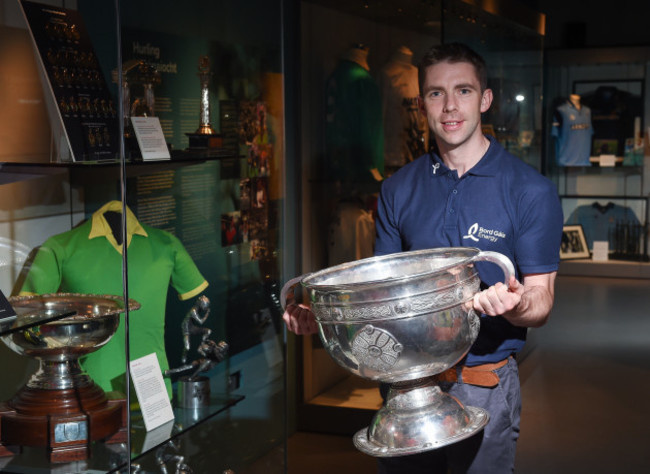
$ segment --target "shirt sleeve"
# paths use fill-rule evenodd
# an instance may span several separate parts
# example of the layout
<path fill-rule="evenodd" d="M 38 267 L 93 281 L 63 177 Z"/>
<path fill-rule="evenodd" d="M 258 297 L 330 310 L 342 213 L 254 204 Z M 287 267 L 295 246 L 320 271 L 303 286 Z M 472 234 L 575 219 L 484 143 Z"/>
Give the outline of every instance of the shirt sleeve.
<path fill-rule="evenodd" d="M 171 277 L 171 283 L 178 293 L 181 300 L 188 300 L 200 294 L 209 284 L 202 275 L 191 257 L 183 245 L 178 238 L 172 236 L 172 241 L 175 248 L 175 255 L 174 266 Z"/>
<path fill-rule="evenodd" d="M 377 217 L 376 222 L 376 232 L 375 255 L 384 255 L 402 251 L 402 242 L 398 226 L 395 218 L 394 194 L 386 181 L 382 184 L 382 187 L 378 201 Z"/>
<path fill-rule="evenodd" d="M 559 255 L 563 226 L 563 215 L 560 200 L 554 185 L 549 181 L 527 188 L 527 192 L 522 195 L 519 202 L 521 219 L 519 236 L 516 243 L 515 253 L 518 266 L 522 274 L 545 273 L 557 271 L 559 264 Z"/>
<path fill-rule="evenodd" d="M 49 238 L 39 249 L 33 262 L 30 267 L 28 273 L 19 293 L 20 295 L 43 294 L 54 293 L 58 291 L 61 283 L 62 274 L 61 267 L 62 250 L 55 240 Z"/>

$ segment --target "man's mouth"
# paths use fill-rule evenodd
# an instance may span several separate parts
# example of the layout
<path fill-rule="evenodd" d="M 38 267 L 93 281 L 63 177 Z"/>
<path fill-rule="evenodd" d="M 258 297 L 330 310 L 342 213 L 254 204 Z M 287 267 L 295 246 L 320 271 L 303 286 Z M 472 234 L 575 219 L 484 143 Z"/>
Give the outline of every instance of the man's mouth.
<path fill-rule="evenodd" d="M 456 128 L 460 126 L 463 122 L 461 121 L 444 121 L 446 122 L 442 122 L 443 127 L 450 129 Z"/>

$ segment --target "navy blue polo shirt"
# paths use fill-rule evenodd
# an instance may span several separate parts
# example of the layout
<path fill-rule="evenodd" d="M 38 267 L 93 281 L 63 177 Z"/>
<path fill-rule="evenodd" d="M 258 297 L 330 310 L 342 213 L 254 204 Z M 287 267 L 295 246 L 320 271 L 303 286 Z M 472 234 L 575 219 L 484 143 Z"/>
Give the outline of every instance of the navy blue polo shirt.
<path fill-rule="evenodd" d="M 562 210 L 555 185 L 530 166 L 504 150 L 495 139 L 489 136 L 490 146 L 483 158 L 459 179 L 456 170 L 450 170 L 435 153 L 427 154 L 401 168 L 383 183 L 378 206 L 376 256 L 403 251 L 442 247 L 472 247 L 502 253 L 514 263 L 518 280 L 522 275 L 557 271 L 563 223 Z M 501 360 L 521 350 L 525 342 L 526 328 L 515 327 L 504 318 L 481 315 L 481 330 L 464 363 L 469 366 Z M 504 280 L 502 270 L 491 262 L 477 262 L 476 267 L 483 285 L 488 286 Z"/>

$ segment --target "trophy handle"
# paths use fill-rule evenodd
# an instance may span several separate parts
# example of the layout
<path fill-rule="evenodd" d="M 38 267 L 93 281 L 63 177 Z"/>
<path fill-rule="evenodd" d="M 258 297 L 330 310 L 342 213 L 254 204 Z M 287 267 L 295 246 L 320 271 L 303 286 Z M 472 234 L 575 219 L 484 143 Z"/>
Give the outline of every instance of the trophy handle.
<path fill-rule="evenodd" d="M 508 286 L 510 281 L 511 277 L 515 276 L 515 271 L 513 263 L 507 257 L 502 254 L 497 252 L 487 251 L 480 251 L 473 259 L 474 262 L 481 261 L 485 261 L 493 263 L 499 266 L 503 272 L 505 277 L 504 283 Z"/>
<path fill-rule="evenodd" d="M 288 304 L 287 297 L 290 291 L 304 279 L 304 278 L 310 274 L 306 274 L 294 278 L 286 282 L 281 291 L 280 297 L 280 301 L 283 311 L 286 310 L 287 302 Z M 291 294 L 291 302 L 296 302 L 294 297 L 293 292 Z"/>

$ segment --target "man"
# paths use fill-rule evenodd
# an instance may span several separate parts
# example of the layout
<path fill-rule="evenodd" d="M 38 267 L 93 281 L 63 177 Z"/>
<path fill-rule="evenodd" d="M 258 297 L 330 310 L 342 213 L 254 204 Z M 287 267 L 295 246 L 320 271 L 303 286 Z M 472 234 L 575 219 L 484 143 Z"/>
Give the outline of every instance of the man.
<path fill-rule="evenodd" d="M 480 434 L 444 448 L 411 456 L 379 459 L 379 473 L 513 473 L 521 403 L 517 365 L 513 356 L 523 348 L 528 327 L 539 327 L 546 323 L 553 305 L 555 276 L 558 267 L 563 218 L 560 204 L 554 184 L 507 152 L 493 139 L 482 135 L 481 114 L 489 109 L 494 96 L 487 86 L 486 65 L 482 58 L 464 44 L 446 44 L 431 49 L 419 64 L 420 110 L 426 115 L 437 149 L 405 166 L 383 183 L 378 205 L 376 255 L 439 247 L 469 246 L 502 253 L 515 263 L 516 275 L 507 285 L 501 283 L 502 273 L 496 266 L 483 262 L 475 264 L 485 289 L 474 296 L 473 307 L 481 316 L 481 328 L 476 341 L 465 358 L 459 364 L 464 372 L 453 368 L 444 375 L 440 386 L 466 405 L 485 408 L 490 414 L 490 422 Z M 290 306 L 284 316 L 289 329 L 299 334 L 314 331 L 313 315 L 306 307 Z M 498 376 L 498 385 L 475 383 L 471 373 L 490 371 Z"/>

